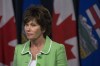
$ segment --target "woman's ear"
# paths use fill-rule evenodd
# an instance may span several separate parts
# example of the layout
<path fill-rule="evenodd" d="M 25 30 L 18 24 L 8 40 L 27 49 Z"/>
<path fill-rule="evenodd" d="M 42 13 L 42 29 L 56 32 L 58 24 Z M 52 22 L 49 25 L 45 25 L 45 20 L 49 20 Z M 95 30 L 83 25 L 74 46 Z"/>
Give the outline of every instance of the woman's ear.
<path fill-rule="evenodd" d="M 41 31 L 44 33 L 45 31 L 46 30 Z"/>
<path fill-rule="evenodd" d="M 46 29 L 43 28 L 41 29 L 42 33 L 45 33 Z"/>

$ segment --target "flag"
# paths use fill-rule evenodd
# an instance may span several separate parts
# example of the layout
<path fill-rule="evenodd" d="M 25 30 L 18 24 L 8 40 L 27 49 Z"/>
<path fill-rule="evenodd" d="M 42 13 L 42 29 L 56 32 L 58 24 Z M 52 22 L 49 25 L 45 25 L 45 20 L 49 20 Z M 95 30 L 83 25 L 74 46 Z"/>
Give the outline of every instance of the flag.
<path fill-rule="evenodd" d="M 66 51 L 68 62 L 68 66 L 79 66 L 78 53 L 78 46 L 77 42 L 76 27 L 76 22 L 74 10 L 73 5 L 73 1 L 71 0 L 54 0 L 53 6 L 54 8 L 53 16 L 52 29 L 52 37 L 54 41 L 61 43 L 65 45 Z"/>
<path fill-rule="evenodd" d="M 0 66 L 12 66 L 14 52 L 14 48 L 17 42 L 16 35 L 16 27 L 14 17 L 13 7 L 12 4 L 12 0 L 0 0 Z"/>
<path fill-rule="evenodd" d="M 98 0 L 93 0 L 89 1 L 85 0 L 80 0 L 79 5 L 79 20 L 78 24 L 79 30 L 78 29 L 79 33 L 79 44 L 80 48 L 81 62 L 81 66 L 100 66 L 100 62 L 98 61 L 100 58 L 100 1 Z"/>

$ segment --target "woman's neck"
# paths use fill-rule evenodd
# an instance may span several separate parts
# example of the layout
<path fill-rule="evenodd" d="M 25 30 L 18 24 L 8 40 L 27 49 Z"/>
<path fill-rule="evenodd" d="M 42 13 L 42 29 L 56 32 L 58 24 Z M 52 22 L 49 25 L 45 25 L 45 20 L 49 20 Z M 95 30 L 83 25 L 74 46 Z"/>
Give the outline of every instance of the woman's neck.
<path fill-rule="evenodd" d="M 46 40 L 45 39 L 43 36 L 40 36 L 39 38 L 35 40 L 31 40 L 31 47 L 34 47 L 32 46 L 36 47 L 40 47 L 44 45 Z"/>

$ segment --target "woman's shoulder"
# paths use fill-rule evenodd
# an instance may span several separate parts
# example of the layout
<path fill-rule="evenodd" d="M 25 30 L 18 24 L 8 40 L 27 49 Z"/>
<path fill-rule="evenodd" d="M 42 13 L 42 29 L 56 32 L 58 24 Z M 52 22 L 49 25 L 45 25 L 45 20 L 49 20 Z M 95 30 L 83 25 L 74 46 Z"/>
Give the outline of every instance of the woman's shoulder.
<path fill-rule="evenodd" d="M 22 48 L 28 43 L 30 42 L 28 41 L 26 42 L 21 44 L 17 44 L 16 47 L 17 48 Z"/>
<path fill-rule="evenodd" d="M 17 43 L 16 48 L 21 48 L 26 44 L 18 44 Z"/>
<path fill-rule="evenodd" d="M 53 41 L 52 47 L 57 48 L 55 49 L 64 48 L 64 44 L 63 44 Z"/>
<path fill-rule="evenodd" d="M 16 51 L 22 50 L 25 44 L 17 44 L 15 48 Z"/>

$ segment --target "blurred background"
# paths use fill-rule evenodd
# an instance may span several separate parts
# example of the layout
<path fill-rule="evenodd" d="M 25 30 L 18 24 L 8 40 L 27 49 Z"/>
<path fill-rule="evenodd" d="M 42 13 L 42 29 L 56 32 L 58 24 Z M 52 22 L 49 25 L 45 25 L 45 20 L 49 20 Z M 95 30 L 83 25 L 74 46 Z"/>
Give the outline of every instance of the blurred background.
<path fill-rule="evenodd" d="M 26 9 L 28 7 L 31 5 L 42 5 L 47 8 L 52 16 L 52 31 L 50 35 L 50 38 L 56 42 L 64 44 L 66 51 L 68 62 L 68 66 L 100 66 L 100 0 L 0 0 L 0 66 L 12 66 L 13 60 L 14 50 L 16 45 L 24 43 L 27 39 L 24 32 L 23 27 L 23 13 Z"/>

